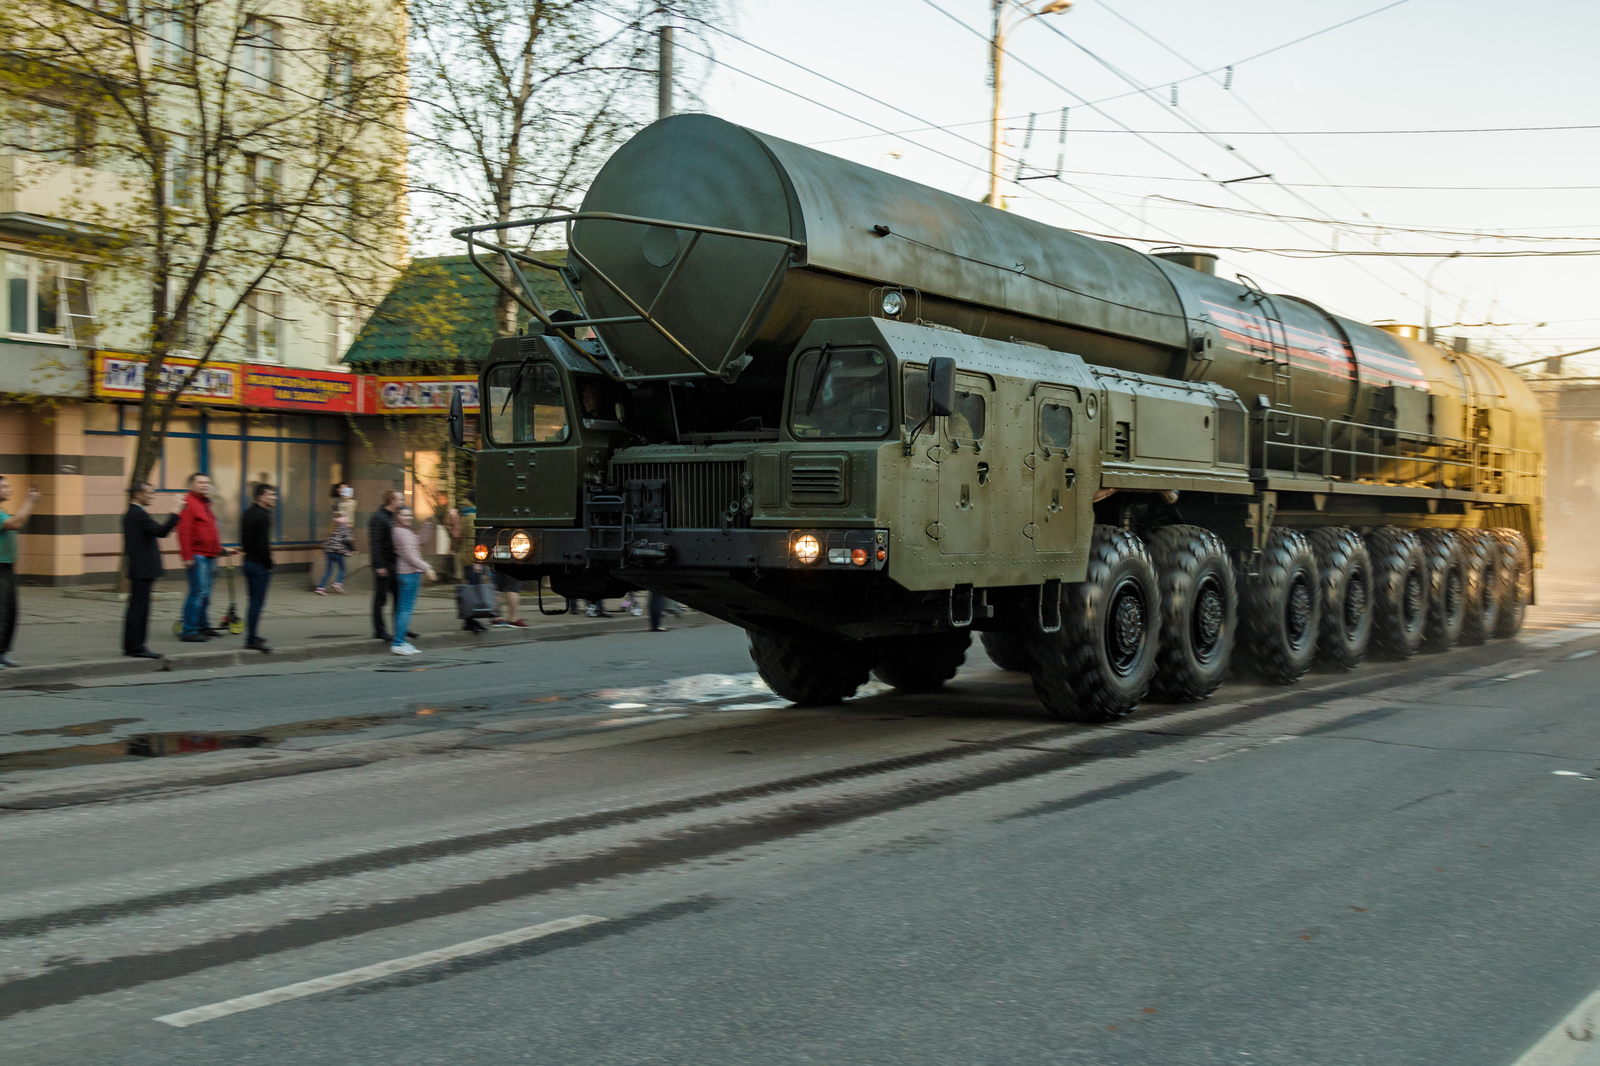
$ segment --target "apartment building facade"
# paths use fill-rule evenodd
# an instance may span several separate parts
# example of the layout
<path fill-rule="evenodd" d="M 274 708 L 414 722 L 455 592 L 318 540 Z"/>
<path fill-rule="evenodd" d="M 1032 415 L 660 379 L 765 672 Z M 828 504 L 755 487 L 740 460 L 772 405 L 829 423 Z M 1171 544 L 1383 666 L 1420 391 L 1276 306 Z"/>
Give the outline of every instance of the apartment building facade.
<path fill-rule="evenodd" d="M 0 65 L 0 446 L 0 470 L 19 492 L 35 485 L 44 497 L 19 542 L 18 573 L 27 581 L 50 584 L 106 583 L 120 567 L 120 519 L 133 466 L 150 352 L 162 350 L 161 391 L 181 390 L 150 479 L 158 488 L 157 512 L 175 505 L 191 473 L 210 474 L 225 540 L 233 540 L 253 483 L 278 485 L 277 554 L 292 569 L 318 559 L 328 520 L 330 484 L 353 478 L 364 455 L 362 421 L 381 421 L 373 386 L 341 361 L 365 318 L 387 292 L 405 262 L 403 102 L 378 95 L 404 76 L 404 26 L 400 7 L 388 0 L 331 7 L 284 0 L 280 19 L 269 2 L 250 14 L 202 0 L 136 7 L 108 0 L 98 8 L 52 5 L 86 21 L 80 26 L 57 24 L 28 38 L 12 27 L 22 57 Z M 128 121 L 112 96 L 136 75 L 148 82 L 140 99 L 158 113 L 156 134 Z M 85 69 L 96 57 L 72 35 L 87 36 L 115 62 L 121 46 L 127 71 L 115 85 Z M 160 292 L 172 327 L 158 344 Z M 123 28 L 96 44 L 103 15 Z M 361 140 L 355 153 L 327 138 L 330 132 Z M 181 324 L 172 312 L 186 299 Z"/>

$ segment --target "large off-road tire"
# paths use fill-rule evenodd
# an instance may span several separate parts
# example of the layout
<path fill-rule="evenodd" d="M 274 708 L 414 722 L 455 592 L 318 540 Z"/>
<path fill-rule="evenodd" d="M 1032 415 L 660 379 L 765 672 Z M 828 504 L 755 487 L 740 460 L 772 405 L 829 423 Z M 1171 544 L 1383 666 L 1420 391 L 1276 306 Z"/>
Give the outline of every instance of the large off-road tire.
<path fill-rule="evenodd" d="M 1372 629 L 1372 564 L 1365 544 L 1361 537 L 1348 528 L 1330 527 L 1309 531 L 1307 538 L 1317 559 L 1321 605 L 1317 658 L 1330 665 L 1346 670 L 1354 669 L 1365 657 Z"/>
<path fill-rule="evenodd" d="M 1268 683 L 1289 684 L 1299 680 L 1309 669 L 1315 656 L 1320 616 L 1317 560 L 1306 537 L 1295 529 L 1275 528 L 1270 534 L 1260 562 L 1260 573 L 1240 580 L 1239 611 L 1239 637 L 1235 663 Z"/>
<path fill-rule="evenodd" d="M 872 642 L 876 647 L 877 660 L 871 671 L 879 680 L 902 692 L 921 693 L 935 691 L 954 676 L 964 661 L 971 642 L 971 630 L 962 629 L 944 633 L 916 636 L 882 638 Z"/>
<path fill-rule="evenodd" d="M 1507 528 L 1496 528 L 1489 531 L 1500 547 L 1506 572 L 1500 591 L 1501 595 L 1494 632 L 1494 636 L 1503 638 L 1515 636 L 1522 626 L 1526 608 L 1531 601 L 1533 590 L 1533 561 L 1528 542 L 1521 532 Z"/>
<path fill-rule="evenodd" d="M 1231 658 L 1235 632 L 1237 595 L 1234 572 L 1225 547 L 1216 535 L 1198 526 L 1180 525 L 1157 529 L 1146 542 L 1155 569 L 1161 595 L 1161 622 L 1156 670 L 1150 691 L 1153 698 L 1174 702 L 1205 700 L 1221 685 Z"/>
<path fill-rule="evenodd" d="M 1487 530 L 1465 530 L 1461 534 L 1468 567 L 1468 588 L 1466 610 L 1460 640 L 1463 645 L 1473 646 L 1482 644 L 1493 636 L 1499 623 L 1499 611 L 1502 600 L 1501 585 L 1507 570 L 1499 543 Z"/>
<path fill-rule="evenodd" d="M 979 635 L 985 652 L 995 665 L 1003 670 L 1027 673 L 1031 668 L 1031 658 L 1028 652 L 1026 638 L 1013 633 L 985 631 Z"/>
<path fill-rule="evenodd" d="M 1428 651 L 1440 652 L 1448 650 L 1459 641 L 1466 614 L 1469 580 L 1466 552 L 1460 536 L 1454 530 L 1425 530 L 1421 533 L 1429 576 L 1429 599 L 1423 646 Z"/>
<path fill-rule="evenodd" d="M 1379 527 L 1367 534 L 1366 539 L 1373 565 L 1374 591 L 1372 644 L 1374 651 L 1391 658 L 1408 659 L 1420 650 L 1425 633 L 1428 610 L 1429 573 L 1421 539 L 1415 532 L 1396 527 Z"/>
<path fill-rule="evenodd" d="M 1035 623 L 1027 638 L 1034 688 L 1045 708 L 1055 717 L 1089 723 L 1111 721 L 1129 714 L 1147 694 L 1156 667 L 1160 613 L 1160 594 L 1153 567 L 1141 539 L 1129 530 L 1096 524 L 1090 549 L 1086 581 L 1061 585 L 1061 629 L 1046 633 Z"/>
<path fill-rule="evenodd" d="M 852 641 L 816 634 L 783 634 L 751 630 L 749 634 L 751 656 L 761 677 L 777 695 L 798 705 L 825 705 L 839 702 L 855 693 L 867 680 L 874 663 L 876 649 L 866 642 Z"/>

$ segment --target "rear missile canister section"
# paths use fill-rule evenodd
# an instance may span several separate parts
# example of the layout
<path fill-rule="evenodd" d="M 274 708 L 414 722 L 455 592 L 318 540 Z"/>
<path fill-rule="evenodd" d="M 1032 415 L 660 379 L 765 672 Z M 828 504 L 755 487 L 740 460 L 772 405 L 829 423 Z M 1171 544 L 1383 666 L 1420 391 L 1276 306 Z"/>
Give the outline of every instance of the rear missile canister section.
<path fill-rule="evenodd" d="M 703 115 L 657 121 L 614 153 L 576 214 L 458 231 L 486 270 L 528 309 L 527 334 L 495 342 L 481 376 L 477 557 L 522 579 L 548 580 L 556 601 L 651 589 L 746 628 L 761 676 L 782 696 L 805 704 L 842 700 L 873 675 L 903 691 L 929 691 L 955 675 L 976 632 L 999 667 L 1027 671 L 1049 712 L 1083 722 L 1117 719 L 1144 699 L 1203 700 L 1231 668 L 1275 683 L 1295 682 L 1317 660 L 1348 670 L 1368 654 L 1401 657 L 1514 634 L 1531 599 L 1542 531 L 1543 443 L 1538 405 L 1522 381 L 1496 363 L 1332 315 L 1309 302 L 1214 276 L 1214 257 L 1186 252 L 1151 256 L 1028 220 Z M 522 277 L 556 268 L 584 311 L 547 313 Z M 565 226 L 569 253 L 561 268 L 512 249 L 541 226 Z"/>

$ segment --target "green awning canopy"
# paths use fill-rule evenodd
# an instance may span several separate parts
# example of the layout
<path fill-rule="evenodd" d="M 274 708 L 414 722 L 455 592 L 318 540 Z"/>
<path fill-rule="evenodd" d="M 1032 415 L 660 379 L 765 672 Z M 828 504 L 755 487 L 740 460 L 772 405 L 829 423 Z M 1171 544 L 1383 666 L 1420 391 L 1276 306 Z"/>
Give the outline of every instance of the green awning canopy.
<path fill-rule="evenodd" d="M 398 370 L 405 364 L 436 368 L 444 364 L 476 364 L 482 360 L 495 337 L 493 322 L 496 288 L 472 264 L 470 258 L 464 255 L 414 259 L 357 335 L 342 360 L 359 371 Z M 577 309 L 559 278 L 552 272 L 534 269 L 525 271 L 546 310 Z M 552 252 L 546 261 L 564 262 L 564 252 Z M 530 316 L 519 313 L 519 325 Z"/>

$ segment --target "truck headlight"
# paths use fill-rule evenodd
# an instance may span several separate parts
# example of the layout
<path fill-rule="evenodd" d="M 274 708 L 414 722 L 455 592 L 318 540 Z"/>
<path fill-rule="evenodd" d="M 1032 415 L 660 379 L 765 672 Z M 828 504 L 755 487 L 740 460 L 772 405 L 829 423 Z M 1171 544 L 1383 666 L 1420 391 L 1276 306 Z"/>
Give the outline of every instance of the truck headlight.
<path fill-rule="evenodd" d="M 509 545 L 511 554 L 514 559 L 521 560 L 527 558 L 531 551 L 532 543 L 527 533 L 522 531 L 518 531 L 510 537 Z"/>
<path fill-rule="evenodd" d="M 821 547 L 817 537 L 811 534 L 803 534 L 794 540 L 792 549 L 794 556 L 800 563 L 808 565 L 813 564 L 817 561 L 821 553 Z"/>
<path fill-rule="evenodd" d="M 480 543 L 473 548 L 473 555 L 474 559 L 480 562 L 486 561 L 489 557 L 490 551 L 488 544 Z"/>

